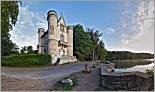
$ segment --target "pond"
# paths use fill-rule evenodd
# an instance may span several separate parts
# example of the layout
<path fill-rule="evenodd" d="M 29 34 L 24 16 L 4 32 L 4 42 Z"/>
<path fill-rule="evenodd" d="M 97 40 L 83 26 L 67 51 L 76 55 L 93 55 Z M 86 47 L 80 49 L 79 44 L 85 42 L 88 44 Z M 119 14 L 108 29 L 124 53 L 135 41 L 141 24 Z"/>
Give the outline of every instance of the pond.
<path fill-rule="evenodd" d="M 109 62 L 115 63 L 115 72 L 127 72 L 136 71 L 145 72 L 146 69 L 153 69 L 154 67 L 154 59 L 143 59 L 141 60 L 119 60 L 111 61 Z"/>

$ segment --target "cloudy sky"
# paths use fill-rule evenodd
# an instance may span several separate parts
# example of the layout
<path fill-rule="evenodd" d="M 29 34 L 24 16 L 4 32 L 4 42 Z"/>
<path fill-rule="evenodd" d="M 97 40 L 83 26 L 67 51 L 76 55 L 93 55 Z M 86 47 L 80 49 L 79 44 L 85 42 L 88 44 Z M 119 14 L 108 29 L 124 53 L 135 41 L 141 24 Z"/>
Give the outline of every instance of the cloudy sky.
<path fill-rule="evenodd" d="M 67 2 L 69 1 L 63 2 L 51 2 L 53 1 L 47 2 L 42 2 L 44 1 L 36 2 L 22 2 L 22 6 L 19 7 L 20 11 L 19 15 L 18 20 L 15 27 L 10 32 L 12 41 L 16 43 L 19 47 L 27 46 L 31 45 L 35 49 L 37 49 L 38 39 L 38 28 L 43 27 L 46 31 L 47 29 L 47 12 L 50 10 L 56 10 L 59 18 L 62 13 L 64 15 L 66 22 L 66 24 L 71 25 L 82 24 L 85 28 L 92 27 L 99 30 L 103 35 L 100 39 L 104 40 L 105 46 L 108 50 L 125 50 L 137 52 L 147 52 L 154 53 L 154 0 L 147 0 L 143 1 L 137 0 L 138 1 L 131 0 L 133 1 L 127 0 L 129 1 L 116 1 L 88 2 Z"/>

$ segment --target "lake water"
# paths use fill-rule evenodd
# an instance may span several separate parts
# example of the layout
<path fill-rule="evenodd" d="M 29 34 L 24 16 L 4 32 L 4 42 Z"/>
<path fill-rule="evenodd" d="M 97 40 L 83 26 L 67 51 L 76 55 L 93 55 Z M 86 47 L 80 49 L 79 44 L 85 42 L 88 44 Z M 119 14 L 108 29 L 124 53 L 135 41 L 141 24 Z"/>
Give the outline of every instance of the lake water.
<path fill-rule="evenodd" d="M 127 72 L 136 71 L 145 72 L 146 69 L 154 69 L 154 59 L 145 59 L 141 60 L 122 60 L 112 61 L 110 62 L 115 63 L 115 72 Z"/>

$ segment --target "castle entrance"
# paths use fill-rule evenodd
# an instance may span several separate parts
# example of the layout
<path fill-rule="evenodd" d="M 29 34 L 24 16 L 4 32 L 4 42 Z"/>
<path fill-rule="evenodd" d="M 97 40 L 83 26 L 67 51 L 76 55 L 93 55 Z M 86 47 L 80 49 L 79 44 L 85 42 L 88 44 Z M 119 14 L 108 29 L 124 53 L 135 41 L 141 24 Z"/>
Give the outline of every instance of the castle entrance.
<path fill-rule="evenodd" d="M 64 52 L 62 48 L 59 52 L 61 56 L 65 54 L 62 52 Z"/>

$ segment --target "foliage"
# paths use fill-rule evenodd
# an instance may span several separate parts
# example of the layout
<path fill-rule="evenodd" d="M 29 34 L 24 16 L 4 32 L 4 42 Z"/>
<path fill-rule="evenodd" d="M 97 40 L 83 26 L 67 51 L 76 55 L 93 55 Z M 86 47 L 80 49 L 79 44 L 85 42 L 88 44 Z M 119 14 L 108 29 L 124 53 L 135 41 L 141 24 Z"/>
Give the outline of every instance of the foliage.
<path fill-rule="evenodd" d="M 98 60 L 98 52 L 100 51 L 99 47 L 99 43 L 98 45 L 100 39 L 98 38 L 103 35 L 101 34 L 103 33 L 99 33 L 99 30 L 94 31 L 95 29 L 94 28 L 90 29 L 92 28 L 87 28 L 87 33 L 88 33 L 91 40 L 91 44 L 90 45 L 91 50 L 92 60 Z"/>
<path fill-rule="evenodd" d="M 35 54 L 38 54 L 38 50 L 33 50 L 34 55 Z"/>
<path fill-rule="evenodd" d="M 147 69 L 146 68 L 146 73 L 152 75 L 154 75 L 154 70 L 152 68 L 151 70 Z"/>
<path fill-rule="evenodd" d="M 1 53 L 3 56 L 11 54 L 11 53 L 15 46 L 15 43 L 12 42 L 12 40 L 10 40 L 11 35 L 9 33 L 10 29 L 11 31 L 13 27 L 11 26 L 15 26 L 17 20 L 18 18 L 19 10 L 18 6 L 19 7 L 18 3 L 21 1 L 2 1 L 1 4 Z"/>
<path fill-rule="evenodd" d="M 104 44 L 102 40 L 99 42 L 99 49 L 98 53 L 100 60 L 104 60 L 107 55 L 107 51 L 104 47 Z"/>
<path fill-rule="evenodd" d="M 21 48 L 21 54 L 38 54 L 38 50 L 33 50 L 33 47 L 31 46 L 27 46 L 29 47 L 25 46 Z"/>
<path fill-rule="evenodd" d="M 64 83 L 61 81 L 57 81 L 59 82 L 55 83 L 53 87 L 55 91 L 56 90 L 62 91 L 65 90 L 71 90 L 72 88 L 73 87 L 77 85 L 78 84 L 78 80 L 76 79 L 72 79 L 71 77 L 71 79 L 73 82 L 73 86 L 72 86 L 68 83 Z"/>
<path fill-rule="evenodd" d="M 150 59 L 154 58 L 154 54 L 146 53 L 134 53 L 127 51 L 108 51 L 106 59 L 109 60 L 119 60 L 132 59 Z"/>
<path fill-rule="evenodd" d="M 84 60 L 85 56 L 89 54 L 90 52 L 89 43 L 90 45 L 91 41 L 88 35 L 84 30 L 83 26 L 79 24 L 75 26 L 74 27 L 73 42 L 74 46 L 73 49 L 75 53 L 73 54 L 76 55 L 78 59 L 83 60 Z"/>
<path fill-rule="evenodd" d="M 25 54 L 27 51 L 27 47 L 25 45 L 23 48 L 22 46 L 21 53 L 21 54 Z"/>
<path fill-rule="evenodd" d="M 51 55 L 43 54 L 20 54 L 22 55 L 18 55 L 6 56 L 2 56 L 1 60 L 1 64 L 2 66 L 17 67 L 24 67 L 39 66 L 45 66 L 50 64 L 51 59 Z"/>
<path fill-rule="evenodd" d="M 27 49 L 27 53 L 33 53 L 33 47 L 32 46 L 28 46 Z"/>
<path fill-rule="evenodd" d="M 76 26 L 75 24 L 73 31 L 74 29 L 73 38 L 73 50 L 74 54 L 77 58 L 77 59 L 81 61 L 88 60 L 94 60 L 94 58 L 92 57 L 94 57 L 93 53 L 95 53 L 95 60 L 98 60 L 99 56 L 100 57 L 103 59 L 106 55 L 106 51 L 103 44 L 101 47 L 100 49 L 99 46 L 99 41 L 100 41 L 99 37 L 102 36 L 101 32 L 100 34 L 98 30 L 94 31 L 96 29 L 92 29 L 88 28 L 86 32 L 82 25 L 78 24 Z M 101 42 L 103 43 L 103 41 Z M 99 52 L 100 50 L 100 54 Z"/>

